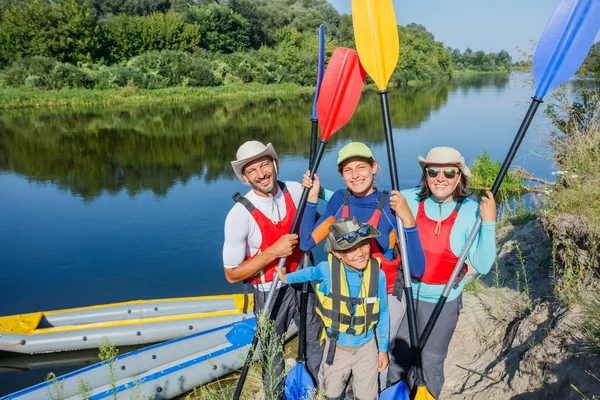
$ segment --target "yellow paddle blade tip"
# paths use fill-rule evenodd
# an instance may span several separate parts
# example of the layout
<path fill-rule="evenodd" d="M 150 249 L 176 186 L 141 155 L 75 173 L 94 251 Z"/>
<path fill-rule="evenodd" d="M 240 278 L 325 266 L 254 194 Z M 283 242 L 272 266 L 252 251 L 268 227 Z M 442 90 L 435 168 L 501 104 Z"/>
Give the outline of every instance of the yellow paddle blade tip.
<path fill-rule="evenodd" d="M 352 0 L 352 15 L 356 46 L 362 66 L 375 82 L 380 90 L 386 89 L 389 80 L 396 67 L 399 56 L 399 41 L 398 30 L 392 0 Z"/>

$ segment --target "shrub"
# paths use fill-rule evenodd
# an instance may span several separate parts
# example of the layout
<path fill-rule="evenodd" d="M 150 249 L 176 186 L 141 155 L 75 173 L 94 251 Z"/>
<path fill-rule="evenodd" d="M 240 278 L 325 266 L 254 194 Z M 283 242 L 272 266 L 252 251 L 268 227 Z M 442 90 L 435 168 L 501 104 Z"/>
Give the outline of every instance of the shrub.
<path fill-rule="evenodd" d="M 182 14 L 170 14 L 154 13 L 148 16 L 135 16 L 121 15 L 108 19 L 104 26 L 106 33 L 107 49 L 112 61 L 123 61 L 150 51 L 174 50 L 191 52 L 198 47 L 200 41 L 199 24 L 186 24 Z"/>
<path fill-rule="evenodd" d="M 57 62 L 56 60 L 48 57 L 34 56 L 36 57 L 23 58 L 19 58 L 3 71 L 2 79 L 7 86 L 19 87 L 25 84 L 28 77 L 32 76 L 28 85 L 28 87 L 46 87 L 50 80 L 50 76 L 53 69 Z"/>

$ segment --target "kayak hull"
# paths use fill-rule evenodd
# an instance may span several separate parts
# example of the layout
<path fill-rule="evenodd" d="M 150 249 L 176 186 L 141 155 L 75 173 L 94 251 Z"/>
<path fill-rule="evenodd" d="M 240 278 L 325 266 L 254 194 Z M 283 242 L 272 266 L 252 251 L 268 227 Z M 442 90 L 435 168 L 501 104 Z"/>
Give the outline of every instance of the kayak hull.
<path fill-rule="evenodd" d="M 51 400 L 59 396 L 67 400 L 81 399 L 81 382 L 84 382 L 89 391 L 88 398 L 93 400 L 142 398 L 169 399 L 177 396 L 241 368 L 255 332 L 256 320 L 252 318 L 214 329 L 143 348 L 115 358 L 112 363 L 102 362 L 65 375 L 50 382 L 42 383 L 1 398 L 0 400 Z M 112 383 L 109 379 L 107 371 L 113 370 L 115 378 Z M 116 389 L 116 398 L 114 394 L 113 385 Z"/>
<path fill-rule="evenodd" d="M 160 342 L 212 329 L 240 321 L 248 316 L 243 311 L 252 307 L 252 296 L 244 308 L 244 295 L 227 295 L 177 299 L 145 300 L 47 312 L 0 317 L 0 350 L 12 352 L 29 354 L 98 348 L 106 338 L 114 346 L 126 346 Z"/>

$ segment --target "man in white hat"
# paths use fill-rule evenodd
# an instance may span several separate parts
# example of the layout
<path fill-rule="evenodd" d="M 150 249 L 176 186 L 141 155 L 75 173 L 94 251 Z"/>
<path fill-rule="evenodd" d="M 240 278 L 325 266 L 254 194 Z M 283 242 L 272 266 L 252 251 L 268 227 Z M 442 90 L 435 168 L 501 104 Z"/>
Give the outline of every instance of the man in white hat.
<path fill-rule="evenodd" d="M 284 183 L 277 180 L 279 163 L 277 154 L 270 143 L 266 145 L 257 141 L 248 141 L 240 146 L 236 155 L 236 160 L 231 163 L 235 173 L 242 183 L 251 187 L 250 191 L 242 197 L 238 192 L 234 197 L 235 204 L 227 216 L 225 223 L 225 236 L 223 252 L 224 269 L 226 278 L 230 283 L 247 282 L 254 285 L 254 313 L 263 309 L 280 258 L 287 257 L 286 268 L 288 272 L 295 271 L 302 259 L 302 253 L 298 246 L 298 235 L 289 233 L 303 189 L 300 183 L 287 181 Z M 291 320 L 300 321 L 298 292 L 288 285 L 279 282 L 274 298 L 273 311 L 271 315 L 275 322 L 275 334 L 284 335 Z M 309 297 L 307 321 L 307 367 L 312 376 L 316 379 L 322 355 L 322 350 L 319 345 L 319 336 L 322 328 L 319 318 L 314 311 L 314 294 Z M 276 360 L 274 364 L 278 373 L 283 374 L 283 363 Z M 263 376 L 265 380 L 270 378 Z"/>

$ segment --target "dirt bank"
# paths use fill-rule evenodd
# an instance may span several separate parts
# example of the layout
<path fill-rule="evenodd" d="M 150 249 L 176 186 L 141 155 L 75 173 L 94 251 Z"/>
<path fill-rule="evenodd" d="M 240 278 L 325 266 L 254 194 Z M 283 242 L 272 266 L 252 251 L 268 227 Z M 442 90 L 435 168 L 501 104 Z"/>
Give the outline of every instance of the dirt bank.
<path fill-rule="evenodd" d="M 470 277 L 476 281 L 469 283 L 469 290 L 464 293 L 464 306 L 445 366 L 446 370 L 446 382 L 440 398 L 445 399 L 583 399 L 572 386 L 591 399 L 600 394 L 600 377 L 600 359 L 586 353 L 583 348 L 585 337 L 581 326 L 584 314 L 579 306 L 565 307 L 555 299 L 552 282 L 553 273 L 552 242 L 543 229 L 541 223 L 536 220 L 522 226 L 501 228 L 498 232 L 498 266 L 485 277 Z"/>

